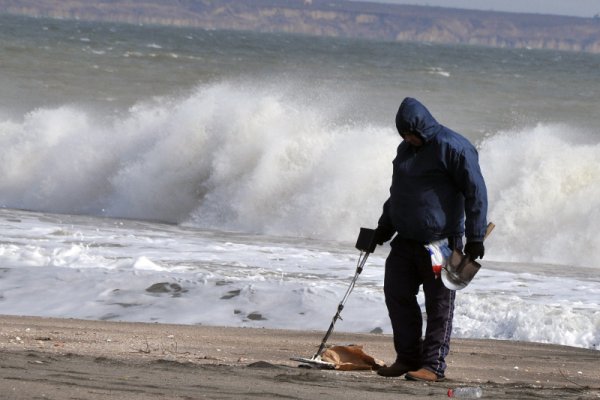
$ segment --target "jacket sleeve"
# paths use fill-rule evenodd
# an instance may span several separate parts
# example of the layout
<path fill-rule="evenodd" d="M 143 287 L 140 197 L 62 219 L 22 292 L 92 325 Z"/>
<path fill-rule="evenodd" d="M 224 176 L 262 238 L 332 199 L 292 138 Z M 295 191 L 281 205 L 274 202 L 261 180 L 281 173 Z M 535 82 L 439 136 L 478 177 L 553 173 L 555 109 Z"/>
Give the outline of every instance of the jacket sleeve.
<path fill-rule="evenodd" d="M 487 190 L 483 176 L 480 169 L 477 151 L 472 145 L 455 155 L 455 162 L 452 163 L 451 172 L 456 183 L 463 194 L 465 199 L 465 234 L 468 242 L 483 241 L 487 225 L 487 211 L 488 207 Z"/>
<path fill-rule="evenodd" d="M 382 232 L 389 233 L 390 237 L 392 236 L 395 231 L 395 229 L 391 221 L 389 209 L 390 209 L 390 198 L 388 198 L 383 206 L 383 211 L 381 216 L 378 222 L 378 227 Z"/>

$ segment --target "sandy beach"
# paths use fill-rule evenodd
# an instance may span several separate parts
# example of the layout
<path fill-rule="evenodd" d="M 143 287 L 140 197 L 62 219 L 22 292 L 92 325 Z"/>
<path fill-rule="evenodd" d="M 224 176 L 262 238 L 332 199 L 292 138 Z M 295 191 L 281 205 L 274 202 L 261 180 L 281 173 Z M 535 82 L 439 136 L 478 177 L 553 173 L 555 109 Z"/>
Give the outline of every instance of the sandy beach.
<path fill-rule="evenodd" d="M 311 357 L 322 338 L 323 332 L 318 332 L 95 321 L 30 317 L 2 316 L 0 320 L 0 391 L 3 399 L 208 399 L 274 398 L 303 399 L 314 397 L 340 399 L 445 398 L 448 387 L 467 386 L 482 386 L 484 397 L 499 399 L 537 399 L 541 398 L 600 399 L 600 351 L 552 345 L 491 340 L 473 340 L 455 339 L 448 359 L 447 382 L 432 384 L 409 382 L 402 378 L 384 378 L 371 371 L 349 372 L 300 368 L 290 357 Z M 387 335 L 333 333 L 329 344 L 361 344 L 367 353 L 388 363 L 393 361 L 391 337 Z"/>

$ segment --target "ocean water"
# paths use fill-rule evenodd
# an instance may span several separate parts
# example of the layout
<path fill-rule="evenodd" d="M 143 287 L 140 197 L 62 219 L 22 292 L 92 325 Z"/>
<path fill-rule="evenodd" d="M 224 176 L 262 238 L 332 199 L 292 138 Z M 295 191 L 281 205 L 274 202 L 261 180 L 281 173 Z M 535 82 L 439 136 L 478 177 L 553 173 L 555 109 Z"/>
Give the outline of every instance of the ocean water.
<path fill-rule="evenodd" d="M 477 145 L 489 192 L 489 219 L 498 226 L 487 242 L 483 267 L 473 282 L 457 296 L 454 337 L 507 339 L 553 343 L 596 349 L 600 348 L 600 239 L 595 229 L 600 220 L 600 55 L 387 42 L 28 19 L 2 16 L 0 24 L 0 313 L 149 322 L 326 330 L 355 270 L 359 252 L 352 246 L 361 226 L 374 227 L 388 192 L 395 149 L 400 139 L 393 126 L 396 109 L 405 95 L 421 99 L 440 122 L 464 134 Z M 384 245 L 371 256 L 335 330 L 392 333 L 383 298 L 383 265 L 388 248 Z"/>

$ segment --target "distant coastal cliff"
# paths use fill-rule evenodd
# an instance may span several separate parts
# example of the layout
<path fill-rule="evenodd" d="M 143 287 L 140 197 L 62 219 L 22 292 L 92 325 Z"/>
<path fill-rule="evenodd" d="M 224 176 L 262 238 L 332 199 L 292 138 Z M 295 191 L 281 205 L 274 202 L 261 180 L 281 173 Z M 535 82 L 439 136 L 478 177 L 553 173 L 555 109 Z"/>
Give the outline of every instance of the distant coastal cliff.
<path fill-rule="evenodd" d="M 497 47 L 546 49 L 600 53 L 600 17 L 588 18 L 462 10 L 434 7 L 381 4 L 343 0 L 104 0 L 0 0 L 0 13 L 36 17 L 143 24 L 269 32 L 282 32 L 335 37 L 357 37 L 383 40 L 424 42 L 454 44 L 470 44 Z"/>

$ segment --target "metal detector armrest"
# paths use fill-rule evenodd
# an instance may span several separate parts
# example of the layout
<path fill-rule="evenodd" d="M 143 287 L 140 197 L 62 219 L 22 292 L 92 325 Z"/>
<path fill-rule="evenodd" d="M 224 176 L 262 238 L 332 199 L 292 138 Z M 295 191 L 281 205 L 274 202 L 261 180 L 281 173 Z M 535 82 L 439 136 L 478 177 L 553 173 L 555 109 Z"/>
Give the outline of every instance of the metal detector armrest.
<path fill-rule="evenodd" d="M 373 229 L 366 228 L 360 227 L 360 231 L 355 247 L 359 250 L 368 253 L 373 253 L 377 245 L 375 241 L 375 230 Z"/>

